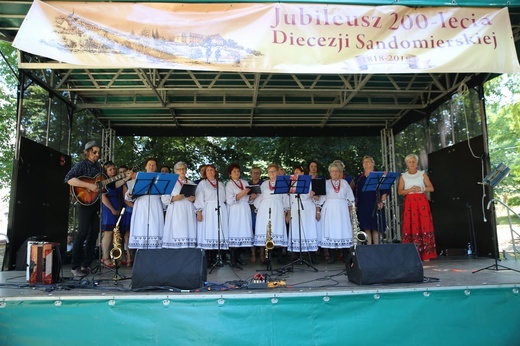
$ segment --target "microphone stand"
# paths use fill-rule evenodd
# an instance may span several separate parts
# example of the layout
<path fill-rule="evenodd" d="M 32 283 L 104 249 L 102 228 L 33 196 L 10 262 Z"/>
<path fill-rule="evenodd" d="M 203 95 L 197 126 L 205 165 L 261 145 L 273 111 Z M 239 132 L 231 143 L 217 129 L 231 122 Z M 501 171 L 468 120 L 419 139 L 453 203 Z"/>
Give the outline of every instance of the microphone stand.
<path fill-rule="evenodd" d="M 295 196 L 298 206 L 298 210 L 297 208 L 298 213 L 299 245 L 299 258 L 286 265 L 282 266 L 278 271 L 283 271 L 287 268 L 291 267 L 291 271 L 295 272 L 293 267 L 295 263 L 301 264 L 305 264 L 309 267 L 313 268 L 317 272 L 319 270 L 303 258 L 302 251 L 302 227 L 301 214 L 301 210 L 304 210 L 303 203 L 301 202 L 301 198 L 300 194 L 296 194 Z M 293 245 L 292 238 L 293 231 L 291 226 L 291 249 L 293 249 Z M 291 219 L 291 225 L 292 227 L 292 221 Z M 307 251 L 309 254 L 310 257 L 309 251 Z"/>
<path fill-rule="evenodd" d="M 383 236 L 383 231 L 381 228 L 382 224 L 382 216 L 381 209 L 379 209 L 379 205 L 381 201 L 380 188 L 380 187 L 384 180 L 386 176 L 385 173 L 379 180 L 379 181 L 376 187 L 375 194 L 375 204 L 372 215 L 373 218 L 375 214 L 376 220 L 376 226 L 377 230 L 378 244 L 382 244 Z M 374 240 L 372 238 L 372 244 L 374 244 Z"/>
<path fill-rule="evenodd" d="M 378 244 L 382 244 L 383 232 L 381 228 L 382 224 L 382 215 L 380 207 L 379 209 L 379 205 L 381 202 L 380 189 L 380 185 L 378 185 L 375 192 L 376 194 L 376 200 L 372 216 L 373 217 L 375 212 L 376 220 L 376 226 L 377 230 Z M 374 244 L 374 240 L 372 238 L 372 245 Z"/>
<path fill-rule="evenodd" d="M 217 205 L 215 209 L 217 213 L 217 251 L 216 259 L 209 272 L 210 275 L 216 266 L 221 267 L 223 266 L 223 262 L 221 252 L 221 233 L 220 235 L 221 229 L 220 225 L 221 223 L 220 204 L 219 191 L 220 187 L 219 185 L 219 181 L 217 176 L 215 176 L 217 188 L 216 187 L 217 195 Z M 208 181 L 209 183 L 209 178 Z"/>
<path fill-rule="evenodd" d="M 103 190 L 102 192 L 102 188 L 99 192 L 99 208 L 97 213 L 98 217 L 99 230 L 98 235 L 98 239 L 96 239 L 96 242 L 98 250 L 98 256 L 97 263 L 95 268 L 91 268 L 91 273 L 101 273 L 103 268 L 102 259 L 102 243 L 101 245 L 103 235 L 102 226 L 103 219 L 102 212 L 103 207 L 102 196 Z M 100 175 L 101 177 L 104 173 L 104 166 L 102 161 L 98 160 Z"/>
<path fill-rule="evenodd" d="M 474 226 L 472 208 L 471 204 L 468 201 L 466 204 L 468 220 L 469 230 L 469 241 L 470 239 L 469 246 L 473 252 L 465 254 L 469 257 L 478 257 L 478 253 Z"/>

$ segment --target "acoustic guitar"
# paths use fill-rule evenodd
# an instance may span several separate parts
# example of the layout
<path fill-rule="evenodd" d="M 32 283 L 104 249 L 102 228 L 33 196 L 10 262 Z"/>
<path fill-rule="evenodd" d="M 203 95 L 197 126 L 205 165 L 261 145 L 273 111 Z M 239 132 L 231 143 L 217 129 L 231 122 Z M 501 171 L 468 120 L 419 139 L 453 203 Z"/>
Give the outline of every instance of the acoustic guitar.
<path fill-rule="evenodd" d="M 84 206 L 90 206 L 97 202 L 102 192 L 106 191 L 106 186 L 111 183 L 118 181 L 126 177 L 127 172 L 108 178 L 105 174 L 101 173 L 92 178 L 83 176 L 77 178 L 84 182 L 98 185 L 98 190 L 95 192 L 87 188 L 74 186 L 70 186 L 70 190 L 73 197 L 78 203 Z M 135 167 L 130 170 L 132 172 L 138 171 L 139 167 Z"/>

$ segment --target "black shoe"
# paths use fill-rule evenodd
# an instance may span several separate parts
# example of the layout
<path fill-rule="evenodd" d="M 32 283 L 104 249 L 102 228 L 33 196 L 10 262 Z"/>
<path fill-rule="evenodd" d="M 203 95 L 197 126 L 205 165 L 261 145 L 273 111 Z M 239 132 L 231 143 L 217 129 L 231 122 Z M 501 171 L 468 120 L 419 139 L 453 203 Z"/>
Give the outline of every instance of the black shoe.
<path fill-rule="evenodd" d="M 336 262 L 336 250 L 329 249 L 330 258 L 329 259 L 327 262 L 328 264 L 332 264 Z"/>
<path fill-rule="evenodd" d="M 278 252 L 276 256 L 276 262 L 281 265 L 286 264 L 284 258 L 282 251 L 281 250 L 279 251 Z"/>
<path fill-rule="evenodd" d="M 344 263 L 348 263 L 348 258 L 350 254 L 350 248 L 345 248 L 341 251 L 343 251 L 343 261 Z"/>

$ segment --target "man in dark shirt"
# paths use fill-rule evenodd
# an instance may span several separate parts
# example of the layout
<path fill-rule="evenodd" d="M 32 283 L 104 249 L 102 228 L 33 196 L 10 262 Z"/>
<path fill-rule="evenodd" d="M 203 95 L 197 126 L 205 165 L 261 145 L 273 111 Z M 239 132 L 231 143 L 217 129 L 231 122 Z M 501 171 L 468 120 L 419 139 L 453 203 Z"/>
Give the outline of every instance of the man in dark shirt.
<path fill-rule="evenodd" d="M 75 276 L 85 276 L 91 272 L 90 265 L 94 257 L 96 241 L 99 233 L 99 223 L 100 197 L 93 204 L 87 205 L 78 204 L 78 232 L 73 244 L 72 255 L 72 274 Z M 90 141 L 84 145 L 83 160 L 77 163 L 68 173 L 65 178 L 65 182 L 74 187 L 86 188 L 92 192 L 98 192 L 99 186 L 91 182 L 81 180 L 79 177 L 86 177 L 93 178 L 102 172 L 102 168 L 98 161 L 99 161 L 101 149 L 95 141 Z M 85 242 L 85 250 L 83 248 Z"/>

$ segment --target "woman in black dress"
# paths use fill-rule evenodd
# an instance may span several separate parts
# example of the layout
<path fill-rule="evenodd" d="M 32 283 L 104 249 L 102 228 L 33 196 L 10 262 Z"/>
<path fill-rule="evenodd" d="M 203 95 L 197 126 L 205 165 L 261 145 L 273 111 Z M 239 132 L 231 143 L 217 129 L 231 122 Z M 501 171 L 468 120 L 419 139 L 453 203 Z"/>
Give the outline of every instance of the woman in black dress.
<path fill-rule="evenodd" d="M 360 229 L 367 234 L 367 244 L 380 244 L 380 237 L 385 231 L 386 227 L 384 206 L 386 202 L 386 199 L 390 191 L 388 190 L 380 190 L 378 194 L 376 191 L 362 191 L 368 176 L 374 170 L 375 162 L 373 158 L 369 156 L 363 156 L 363 166 L 364 172 L 355 179 L 354 192 L 356 199 L 357 215 L 360 227 Z"/>

